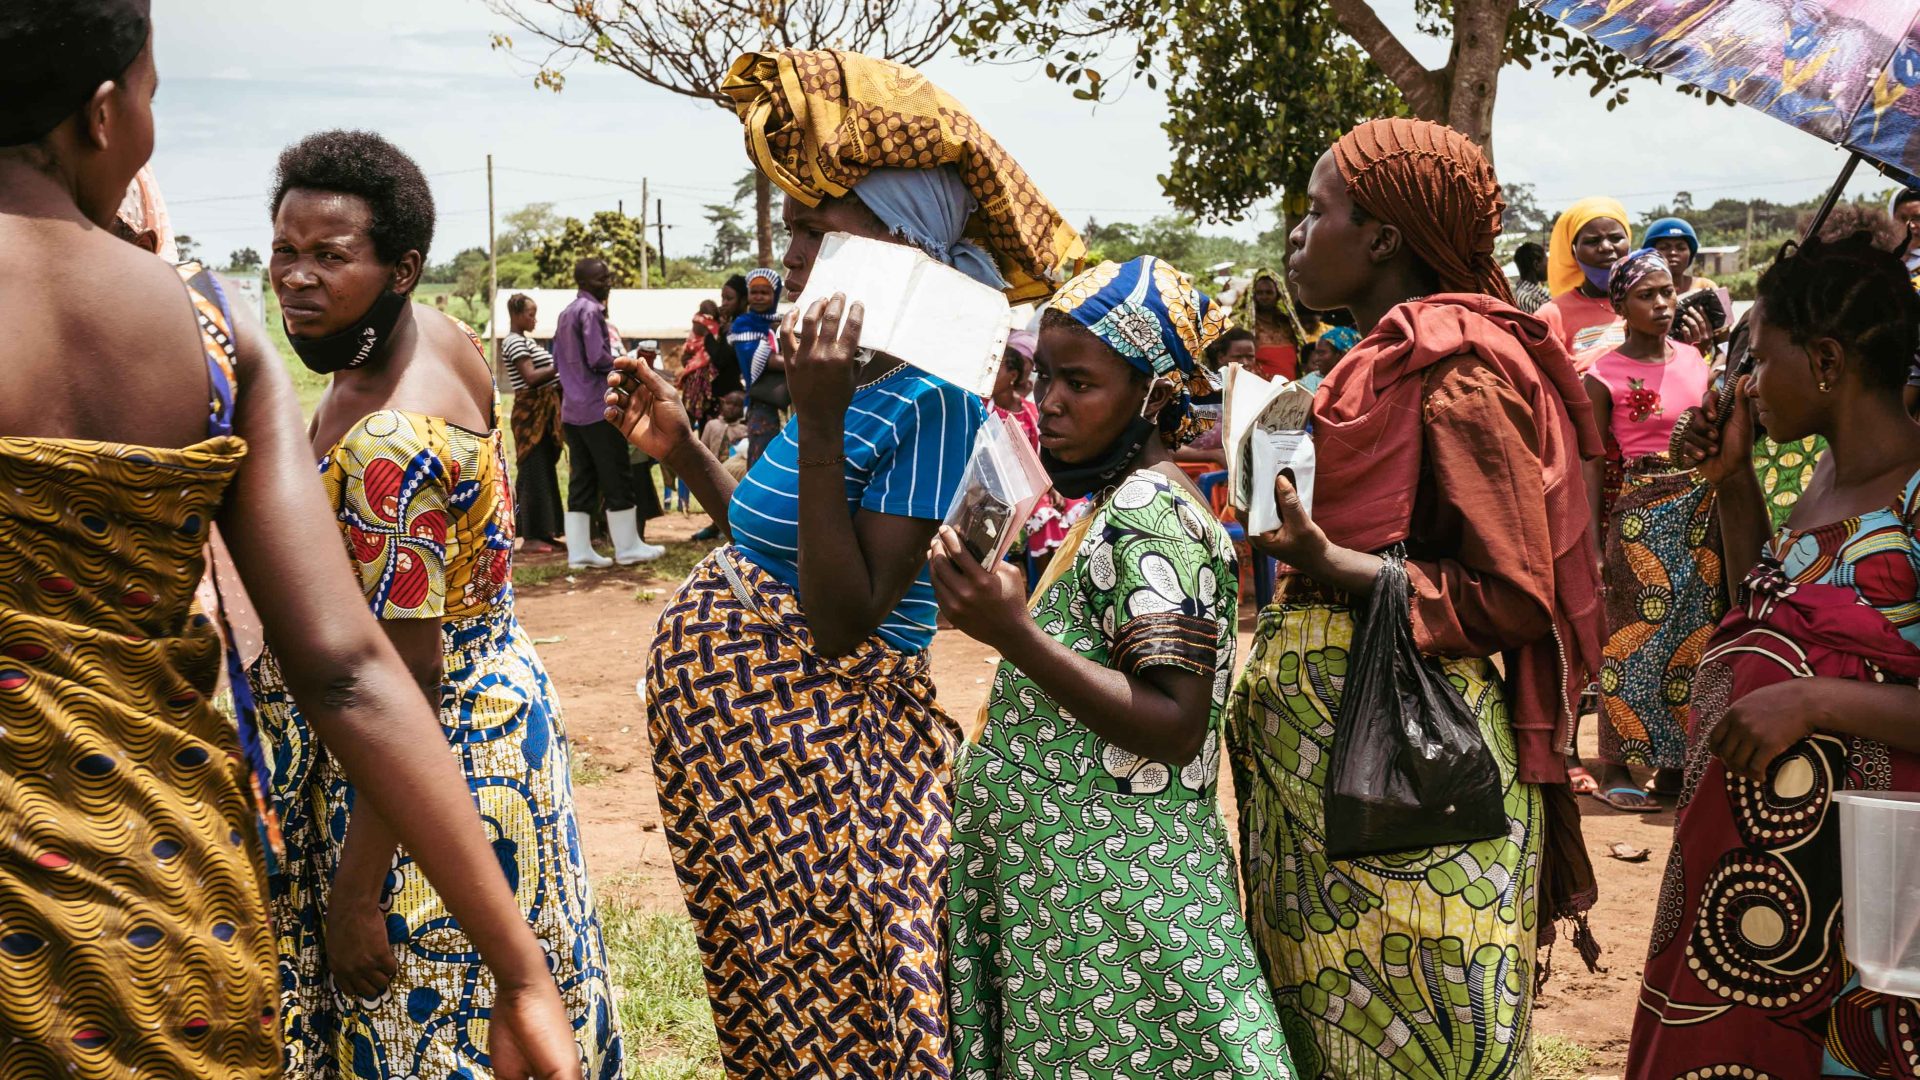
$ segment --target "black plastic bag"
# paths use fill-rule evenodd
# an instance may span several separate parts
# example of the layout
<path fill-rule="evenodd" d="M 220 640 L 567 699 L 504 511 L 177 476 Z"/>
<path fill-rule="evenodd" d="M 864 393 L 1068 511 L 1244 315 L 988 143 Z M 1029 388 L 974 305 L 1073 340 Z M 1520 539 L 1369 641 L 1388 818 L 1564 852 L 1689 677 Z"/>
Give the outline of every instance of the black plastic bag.
<path fill-rule="evenodd" d="M 1408 577 L 1399 554 L 1387 554 L 1365 615 L 1356 624 L 1327 776 L 1325 804 L 1326 847 L 1329 858 L 1344 859 L 1490 839 L 1507 832 L 1502 785 L 1491 753 L 1481 737 L 1475 715 L 1438 666 L 1418 652 L 1411 632 Z"/>

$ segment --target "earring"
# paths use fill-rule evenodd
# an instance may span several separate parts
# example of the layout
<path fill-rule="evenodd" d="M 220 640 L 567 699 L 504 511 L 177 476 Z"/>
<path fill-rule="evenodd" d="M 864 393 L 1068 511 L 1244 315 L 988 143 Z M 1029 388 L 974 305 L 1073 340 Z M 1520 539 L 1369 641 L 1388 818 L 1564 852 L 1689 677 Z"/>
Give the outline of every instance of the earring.
<path fill-rule="evenodd" d="M 1823 393 L 1826 393 L 1830 391 L 1830 387 L 1828 382 L 1823 376 L 1818 383 L 1818 390 Z"/>

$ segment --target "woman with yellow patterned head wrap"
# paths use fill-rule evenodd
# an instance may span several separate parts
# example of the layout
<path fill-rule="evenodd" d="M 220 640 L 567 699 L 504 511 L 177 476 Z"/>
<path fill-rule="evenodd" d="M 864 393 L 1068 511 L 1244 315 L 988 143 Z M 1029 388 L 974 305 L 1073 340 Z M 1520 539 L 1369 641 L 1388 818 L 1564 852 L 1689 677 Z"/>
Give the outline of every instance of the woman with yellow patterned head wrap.
<path fill-rule="evenodd" d="M 640 388 L 608 411 L 642 448 L 675 466 L 734 541 L 702 562 L 664 614 L 648 665 L 648 711 L 667 837 L 701 940 L 724 1066 L 732 1077 L 949 1076 L 946 931 L 952 764 L 960 732 L 937 707 L 926 654 L 938 619 L 925 553 L 961 486 L 986 404 L 975 394 L 857 346 L 859 306 L 837 299 L 789 315 L 780 351 L 764 370 L 784 370 L 793 416 L 736 486 L 668 407 L 672 391 L 637 369 Z M 736 102 L 753 162 L 787 193 L 785 216 L 792 240 L 781 262 L 788 296 L 801 296 L 825 235 L 836 232 L 911 246 L 1018 301 L 1049 296 L 1083 258 L 1081 239 L 967 111 L 912 69 L 844 52 L 760 52 L 739 58 L 723 88 Z"/>
<path fill-rule="evenodd" d="M 1216 806 L 1222 714 L 1235 658 L 1237 606 L 1234 546 L 1168 450 L 1183 434 L 1184 379 L 1226 323 L 1224 312 L 1167 262 L 1145 257 L 1096 267 L 1070 282 L 1043 312 L 1038 357 L 1043 460 L 1064 495 L 1088 495 L 1091 507 L 1055 556 L 1029 610 L 1017 570 L 982 568 L 949 529 L 935 542 L 934 578 L 943 611 L 956 627 L 1002 654 L 979 741 L 960 760 L 954 800 L 951 987 L 955 1076 L 1089 1076 L 1134 1080 L 1174 1076 L 1292 1077 L 1287 1041 L 1243 920 L 1229 846 Z"/>
<path fill-rule="evenodd" d="M 790 197 L 808 207 L 852 193 L 876 169 L 953 170 L 975 204 L 964 233 L 995 257 L 1010 303 L 1043 300 L 1080 266 L 1087 252 L 1081 238 L 1006 151 L 962 105 L 911 67 L 854 53 L 828 50 L 788 50 L 745 54 L 736 60 L 722 86 L 744 123 L 749 158 Z"/>
<path fill-rule="evenodd" d="M 1553 298 L 1536 312 L 1548 324 L 1550 332 L 1574 358 L 1577 369 L 1584 372 L 1592 360 L 1625 341 L 1624 325 L 1608 299 L 1609 276 L 1613 265 L 1633 250 L 1630 217 L 1618 201 L 1607 197 L 1590 197 L 1574 203 L 1556 219 L 1549 245 L 1549 290 Z"/>

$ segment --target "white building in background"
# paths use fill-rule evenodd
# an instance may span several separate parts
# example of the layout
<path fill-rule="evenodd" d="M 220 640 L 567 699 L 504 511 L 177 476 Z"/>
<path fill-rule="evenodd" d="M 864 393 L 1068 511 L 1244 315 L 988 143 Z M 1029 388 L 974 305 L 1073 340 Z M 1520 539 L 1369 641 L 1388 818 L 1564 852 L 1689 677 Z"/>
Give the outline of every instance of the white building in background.
<path fill-rule="evenodd" d="M 615 289 L 610 292 L 608 318 L 630 348 L 638 340 L 653 339 L 660 341 L 663 361 L 674 362 L 703 300 L 719 301 L 719 287 L 663 289 Z M 494 324 L 504 336 L 511 322 L 506 303 L 518 292 L 529 296 L 537 305 L 537 320 L 532 336 L 545 342 L 553 337 L 561 313 L 579 295 L 574 289 L 510 289 L 502 287 L 495 298 Z"/>

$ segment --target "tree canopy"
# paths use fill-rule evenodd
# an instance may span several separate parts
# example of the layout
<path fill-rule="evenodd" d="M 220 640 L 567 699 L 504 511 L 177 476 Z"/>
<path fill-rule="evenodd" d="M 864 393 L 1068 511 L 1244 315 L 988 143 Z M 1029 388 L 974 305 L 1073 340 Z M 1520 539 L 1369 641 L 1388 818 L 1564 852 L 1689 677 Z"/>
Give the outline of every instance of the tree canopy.
<path fill-rule="evenodd" d="M 706 4 L 677 0 L 486 0 L 488 7 L 518 27 L 522 40 L 545 51 L 535 58 L 534 84 L 561 91 L 570 65 L 581 58 L 623 70 L 656 87 L 733 109 L 720 87 L 732 62 L 744 52 L 768 49 L 846 49 L 918 66 L 938 54 L 950 39 L 959 16 L 958 5 L 937 0 L 711 0 Z M 755 173 L 756 235 L 760 265 L 770 265 L 774 257 L 771 184 Z M 493 47 L 514 53 L 519 47 L 512 35 L 496 34 Z"/>
<path fill-rule="evenodd" d="M 1516 0 L 1413 0 L 1420 33 L 1449 41 L 1449 61 L 1439 69 L 1426 68 L 1364 0 L 970 0 L 960 41 L 962 54 L 997 60 L 1043 59 L 1047 74 L 1085 100 L 1102 100 L 1134 80 L 1167 93 L 1173 162 L 1159 181 L 1177 207 L 1207 220 L 1231 219 L 1284 192 L 1289 214 L 1301 212 L 1304 187 L 1315 161 L 1339 135 L 1368 117 L 1409 114 L 1447 123 L 1491 150 L 1491 122 L 1499 72 L 1508 64 L 1588 78 L 1608 110 L 1624 101 L 1632 81 L 1658 77 Z"/>

